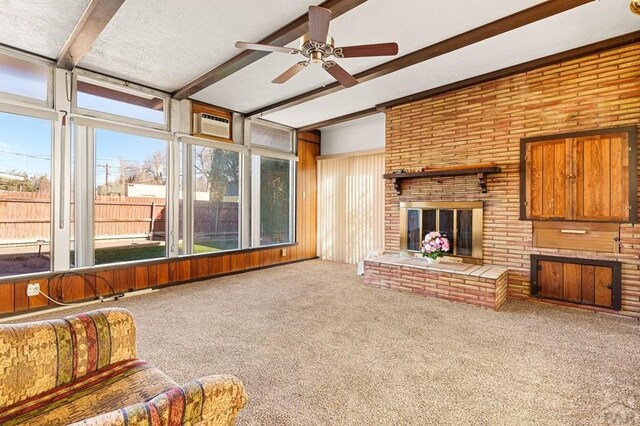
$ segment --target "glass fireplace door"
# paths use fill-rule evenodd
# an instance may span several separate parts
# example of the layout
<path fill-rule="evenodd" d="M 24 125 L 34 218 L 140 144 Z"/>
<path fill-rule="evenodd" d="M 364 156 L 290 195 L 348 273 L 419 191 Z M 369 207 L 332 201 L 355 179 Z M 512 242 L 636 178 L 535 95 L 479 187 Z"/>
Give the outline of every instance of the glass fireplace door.
<path fill-rule="evenodd" d="M 482 258 L 482 241 L 483 215 L 482 202 L 401 202 L 400 207 L 401 240 L 400 249 L 419 253 L 421 247 L 421 243 L 428 232 L 438 231 L 450 241 L 450 249 L 447 254 L 463 258 L 463 260 L 473 263 L 480 263 Z"/>
<path fill-rule="evenodd" d="M 473 210 L 456 210 L 456 224 L 455 249 L 457 254 L 463 256 L 473 256 Z"/>

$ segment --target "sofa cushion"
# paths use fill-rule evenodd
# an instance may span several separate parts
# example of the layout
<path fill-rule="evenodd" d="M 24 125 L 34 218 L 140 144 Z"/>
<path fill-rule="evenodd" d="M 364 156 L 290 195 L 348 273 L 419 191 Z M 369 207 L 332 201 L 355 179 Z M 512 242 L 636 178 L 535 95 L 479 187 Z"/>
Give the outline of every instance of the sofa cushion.
<path fill-rule="evenodd" d="M 78 379 L 0 410 L 0 424 L 8 426 L 15 425 L 37 425 L 48 426 L 65 425 L 115 410 L 122 407 L 146 401 L 176 386 L 176 383 L 159 370 L 147 362 L 137 359 L 131 359 L 112 364 L 84 376 Z"/>
<path fill-rule="evenodd" d="M 76 423 L 69 426 L 175 426 L 184 425 L 229 426 L 234 425 L 238 411 L 244 407 L 247 401 L 247 397 L 242 384 L 237 377 L 226 375 L 216 375 L 203 377 L 180 387 L 173 388 L 161 394 L 146 402 L 129 406 Z"/>

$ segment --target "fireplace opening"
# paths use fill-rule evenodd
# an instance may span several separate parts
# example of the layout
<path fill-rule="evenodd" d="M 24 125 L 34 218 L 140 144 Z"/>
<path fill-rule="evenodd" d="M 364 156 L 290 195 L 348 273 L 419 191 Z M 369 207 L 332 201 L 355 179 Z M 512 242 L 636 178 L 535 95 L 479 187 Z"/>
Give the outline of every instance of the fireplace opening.
<path fill-rule="evenodd" d="M 400 202 L 400 233 L 401 251 L 416 253 L 420 251 L 421 243 L 427 233 L 433 231 L 437 231 L 450 240 L 450 248 L 446 255 L 461 258 L 463 262 L 482 264 L 482 244 L 483 206 L 482 202 Z"/>

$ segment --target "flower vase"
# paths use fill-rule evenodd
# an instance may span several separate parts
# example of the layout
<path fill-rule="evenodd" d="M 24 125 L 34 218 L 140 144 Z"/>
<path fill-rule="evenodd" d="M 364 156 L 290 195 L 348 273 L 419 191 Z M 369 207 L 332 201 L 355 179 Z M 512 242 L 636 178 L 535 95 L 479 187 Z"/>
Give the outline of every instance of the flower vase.
<path fill-rule="evenodd" d="M 435 258 L 435 259 L 428 257 L 424 257 L 426 260 L 428 264 L 433 265 L 440 263 L 442 257 Z"/>

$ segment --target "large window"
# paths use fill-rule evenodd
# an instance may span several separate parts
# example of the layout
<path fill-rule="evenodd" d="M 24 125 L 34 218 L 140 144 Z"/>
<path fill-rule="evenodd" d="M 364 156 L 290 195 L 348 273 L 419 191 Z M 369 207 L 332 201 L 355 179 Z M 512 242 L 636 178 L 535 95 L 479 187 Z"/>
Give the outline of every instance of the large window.
<path fill-rule="evenodd" d="M 217 148 L 193 145 L 192 148 L 195 176 L 192 187 L 193 211 L 193 253 L 199 253 L 240 248 L 240 170 L 240 153 Z"/>
<path fill-rule="evenodd" d="M 4 113 L 0 113 L 0 276 L 13 275 L 50 270 L 51 214 L 52 124 L 47 120 Z"/>
<path fill-rule="evenodd" d="M 95 186 L 94 218 L 95 264 L 111 263 L 165 257 L 167 174 L 167 141 L 104 130 L 95 130 Z"/>
<path fill-rule="evenodd" d="M 277 244 L 289 243 L 294 240 L 294 212 L 295 156 L 293 150 L 294 133 L 291 129 L 258 120 L 248 120 L 249 134 L 249 143 L 251 147 L 251 231 L 251 243 L 253 247 Z"/>
<path fill-rule="evenodd" d="M 4 276 L 152 259 L 289 243 L 295 240 L 295 185 L 296 161 L 293 129 L 256 119 L 245 121 L 244 133 L 236 131 L 234 143 L 226 143 L 179 133 L 189 127 L 191 115 L 182 113 L 189 105 L 173 103 L 168 94 L 78 69 L 69 74 L 58 72 L 54 64 L 21 54 L 2 50 L 0 56 L 0 275 Z M 181 113 L 171 121 L 172 107 Z M 57 84 L 53 84 L 54 70 Z"/>
<path fill-rule="evenodd" d="M 293 199 L 292 194 L 293 184 L 293 162 L 290 160 L 254 155 L 252 162 L 252 171 L 253 185 L 252 189 L 253 199 L 252 209 L 253 231 L 253 246 L 287 243 L 293 241 Z"/>

